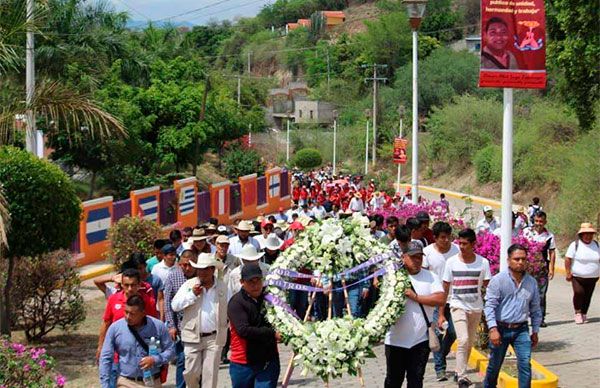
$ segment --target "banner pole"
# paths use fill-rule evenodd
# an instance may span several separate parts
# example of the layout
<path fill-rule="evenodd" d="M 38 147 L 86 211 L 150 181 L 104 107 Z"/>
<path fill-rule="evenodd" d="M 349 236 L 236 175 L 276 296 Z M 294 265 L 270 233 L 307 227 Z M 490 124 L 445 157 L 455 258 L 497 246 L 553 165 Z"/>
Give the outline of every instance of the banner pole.
<path fill-rule="evenodd" d="M 400 186 L 401 172 L 401 168 L 402 164 L 398 162 L 397 178 L 396 193 L 400 192 Z M 400 126 L 399 135 L 401 139 L 403 136 L 403 121 L 401 117 L 400 119 Z"/>
<path fill-rule="evenodd" d="M 513 179 L 513 88 L 503 88 L 503 137 L 502 160 L 502 188 L 501 211 L 501 238 L 500 271 L 508 269 L 507 258 L 507 252 L 512 240 L 512 213 Z"/>

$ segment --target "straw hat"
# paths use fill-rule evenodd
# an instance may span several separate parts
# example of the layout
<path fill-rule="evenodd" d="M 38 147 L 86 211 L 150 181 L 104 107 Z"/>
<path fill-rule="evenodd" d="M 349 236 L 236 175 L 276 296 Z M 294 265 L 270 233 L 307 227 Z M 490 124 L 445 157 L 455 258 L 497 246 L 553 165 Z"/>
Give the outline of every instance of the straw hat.
<path fill-rule="evenodd" d="M 227 236 L 223 235 L 219 235 L 216 239 L 215 243 L 218 244 L 227 243 L 225 244 L 230 244 L 229 238 Z"/>
<path fill-rule="evenodd" d="M 202 241 L 207 239 L 211 237 L 205 233 L 207 232 L 202 228 L 198 228 L 193 230 L 192 234 L 188 239 L 188 241 L 193 242 L 198 241 Z"/>
<path fill-rule="evenodd" d="M 360 192 L 356 192 L 354 195 L 354 197 L 358 198 L 362 198 L 362 194 Z"/>
<path fill-rule="evenodd" d="M 239 223 L 236 227 L 237 230 L 240 231 L 247 231 L 249 232 L 253 230 L 254 228 L 252 223 L 248 221 L 243 220 L 239 222 Z"/>
<path fill-rule="evenodd" d="M 206 253 L 201 253 L 198 257 L 197 262 L 189 261 L 193 268 L 202 269 L 210 267 L 214 267 L 219 270 L 224 268 L 224 264 L 215 258 L 214 254 Z"/>
<path fill-rule="evenodd" d="M 592 223 L 589 223 L 585 222 L 587 223 L 582 223 L 580 226 L 580 228 L 577 234 L 588 233 L 597 233 L 596 229 L 594 228 Z"/>
<path fill-rule="evenodd" d="M 241 259 L 249 261 L 255 261 L 260 259 L 264 254 L 264 252 L 258 252 L 255 247 L 251 244 L 248 244 L 243 247 L 241 251 L 236 255 L 235 256 Z"/>
<path fill-rule="evenodd" d="M 283 231 L 287 230 L 289 226 L 289 225 L 286 221 L 282 220 L 278 220 L 273 227 L 281 229 Z"/>

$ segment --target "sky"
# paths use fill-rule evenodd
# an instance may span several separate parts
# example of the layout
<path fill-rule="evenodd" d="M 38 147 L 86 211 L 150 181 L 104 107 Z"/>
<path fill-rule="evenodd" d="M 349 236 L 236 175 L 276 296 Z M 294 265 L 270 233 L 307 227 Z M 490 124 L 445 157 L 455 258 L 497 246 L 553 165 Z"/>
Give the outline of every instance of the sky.
<path fill-rule="evenodd" d="M 237 17 L 244 16 L 253 16 L 257 14 L 263 6 L 272 2 L 272 0 L 109 0 L 118 11 L 128 11 L 132 20 L 155 20 L 165 21 L 170 20 L 174 22 L 187 22 L 200 25 L 208 23 L 209 21 L 232 20 Z"/>

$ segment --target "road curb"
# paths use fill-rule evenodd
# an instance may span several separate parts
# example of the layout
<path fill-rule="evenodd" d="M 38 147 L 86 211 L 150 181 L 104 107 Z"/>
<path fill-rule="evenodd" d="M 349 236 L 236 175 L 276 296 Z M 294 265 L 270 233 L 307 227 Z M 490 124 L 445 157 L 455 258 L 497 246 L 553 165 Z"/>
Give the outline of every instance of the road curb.
<path fill-rule="evenodd" d="M 105 265 L 100 265 L 88 270 L 81 271 L 79 275 L 80 280 L 83 281 L 95 278 L 109 273 L 115 271 L 115 266 L 111 264 L 103 264 Z"/>

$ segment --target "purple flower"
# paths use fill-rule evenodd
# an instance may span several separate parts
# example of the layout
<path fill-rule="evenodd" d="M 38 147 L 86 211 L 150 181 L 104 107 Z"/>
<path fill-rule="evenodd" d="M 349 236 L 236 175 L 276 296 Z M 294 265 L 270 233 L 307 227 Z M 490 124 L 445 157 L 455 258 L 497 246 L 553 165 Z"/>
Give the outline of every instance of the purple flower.
<path fill-rule="evenodd" d="M 66 383 L 66 379 L 63 375 L 59 374 L 58 374 L 55 379 L 55 381 L 58 387 L 64 387 L 64 386 Z"/>
<path fill-rule="evenodd" d="M 25 372 L 29 372 L 31 368 L 29 364 L 25 364 L 27 365 L 24 365 L 23 370 Z"/>
<path fill-rule="evenodd" d="M 11 346 L 11 348 L 18 354 L 16 355 L 21 355 L 25 350 L 26 349 L 24 345 L 17 343 L 13 343 Z"/>
<path fill-rule="evenodd" d="M 41 359 L 38 363 L 40 367 L 45 368 L 46 368 L 47 365 L 47 361 L 45 359 Z"/>

